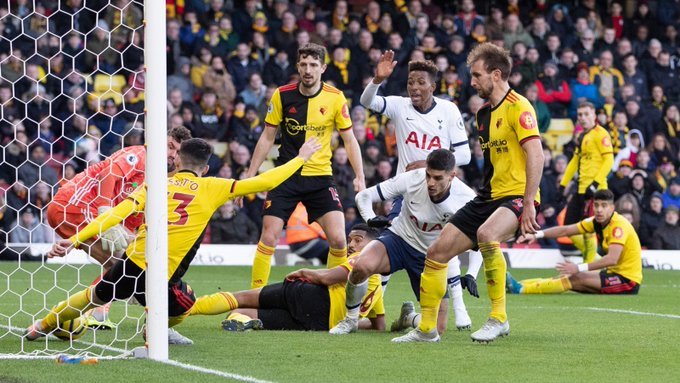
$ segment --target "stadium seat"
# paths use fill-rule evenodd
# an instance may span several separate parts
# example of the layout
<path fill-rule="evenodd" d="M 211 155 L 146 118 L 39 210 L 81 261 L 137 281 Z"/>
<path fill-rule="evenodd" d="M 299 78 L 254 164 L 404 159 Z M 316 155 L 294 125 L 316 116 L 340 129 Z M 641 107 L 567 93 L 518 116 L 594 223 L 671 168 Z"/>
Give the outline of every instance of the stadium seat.
<path fill-rule="evenodd" d="M 563 145 L 571 140 L 574 129 L 574 125 L 571 119 L 565 118 L 560 119 L 552 119 L 548 130 L 542 135 L 545 141 L 553 153 L 554 155 L 561 154 Z"/>

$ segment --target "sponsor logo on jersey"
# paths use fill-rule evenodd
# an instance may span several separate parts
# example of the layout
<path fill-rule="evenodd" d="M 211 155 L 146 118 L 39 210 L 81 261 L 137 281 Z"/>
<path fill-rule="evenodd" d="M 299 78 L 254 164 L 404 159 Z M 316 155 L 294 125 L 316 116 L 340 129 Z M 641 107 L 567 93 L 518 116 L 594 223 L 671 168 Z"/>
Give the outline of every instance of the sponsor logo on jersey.
<path fill-rule="evenodd" d="M 347 119 L 351 118 L 350 117 L 349 110 L 347 104 L 345 103 L 342 108 L 342 116 Z"/>
<path fill-rule="evenodd" d="M 601 141 L 603 146 L 606 147 L 611 147 L 611 142 L 609 137 L 608 136 L 604 136 Z"/>
<path fill-rule="evenodd" d="M 613 237 L 617 239 L 619 239 L 623 237 L 623 229 L 620 227 L 615 227 L 613 231 Z"/>
<path fill-rule="evenodd" d="M 310 131 L 320 133 L 320 134 L 324 132 L 324 127 L 320 126 L 308 125 L 309 124 L 302 125 L 296 120 L 292 118 L 286 117 L 284 122 L 284 126 L 286 131 L 289 135 L 294 136 L 301 132 L 305 132 Z"/>

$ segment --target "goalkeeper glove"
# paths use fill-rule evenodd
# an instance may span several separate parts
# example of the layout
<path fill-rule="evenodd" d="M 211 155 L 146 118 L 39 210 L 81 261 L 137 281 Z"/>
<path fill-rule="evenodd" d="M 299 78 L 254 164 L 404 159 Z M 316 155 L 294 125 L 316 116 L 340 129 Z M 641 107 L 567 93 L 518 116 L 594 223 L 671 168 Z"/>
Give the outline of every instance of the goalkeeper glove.
<path fill-rule="evenodd" d="M 383 229 L 389 227 L 391 224 L 389 220 L 386 217 L 382 216 L 377 216 L 373 218 L 372 218 L 367 221 L 367 226 L 379 229 Z"/>
<path fill-rule="evenodd" d="M 127 240 L 127 233 L 125 229 L 120 224 L 112 227 L 106 231 L 100 234 L 101 241 L 103 250 L 115 252 L 119 252 L 127 248 L 128 245 Z M 103 214 L 111 208 L 103 206 L 98 209 L 99 215 Z"/>
<path fill-rule="evenodd" d="M 467 289 L 471 295 L 479 299 L 479 295 L 476 281 L 475 277 L 469 274 L 466 274 L 460 278 L 461 286 L 463 289 Z"/>

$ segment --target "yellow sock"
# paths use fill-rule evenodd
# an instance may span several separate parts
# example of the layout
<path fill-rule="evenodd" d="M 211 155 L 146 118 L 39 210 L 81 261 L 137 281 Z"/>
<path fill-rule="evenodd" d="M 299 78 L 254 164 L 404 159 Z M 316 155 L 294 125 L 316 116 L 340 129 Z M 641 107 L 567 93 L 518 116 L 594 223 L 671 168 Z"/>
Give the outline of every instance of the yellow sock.
<path fill-rule="evenodd" d="M 239 321 L 245 323 L 251 320 L 252 320 L 252 318 L 244 314 L 238 313 L 232 313 L 228 315 L 226 319 L 229 320 L 234 320 Z"/>
<path fill-rule="evenodd" d="M 173 327 L 181 323 L 190 315 L 190 311 L 188 311 L 178 316 L 168 318 L 168 327 Z"/>
<path fill-rule="evenodd" d="M 252 271 L 251 288 L 257 288 L 265 286 L 267 284 L 270 273 L 271 263 L 271 259 L 275 251 L 275 247 L 271 247 L 264 244 L 260 241 L 257 246 Z"/>
<path fill-rule="evenodd" d="M 442 263 L 426 258 L 424 271 L 421 276 L 420 293 L 421 317 L 421 321 L 418 328 L 424 333 L 428 333 L 437 328 L 438 311 L 440 303 L 446 292 L 447 282 L 446 284 L 447 270 L 448 263 Z"/>
<path fill-rule="evenodd" d="M 594 261 L 597 255 L 597 238 L 594 233 L 588 233 L 583 235 L 584 237 L 584 245 L 583 262 L 586 263 L 590 263 Z"/>
<path fill-rule="evenodd" d="M 572 287 L 568 276 L 563 276 L 558 278 L 552 278 L 536 279 L 520 281 L 523 287 L 521 291 L 522 294 L 555 294 L 570 290 Z"/>
<path fill-rule="evenodd" d="M 347 248 L 346 247 L 339 249 L 329 248 L 327 260 L 327 268 L 330 269 L 334 267 L 338 266 L 344 263 L 347 259 Z"/>
<path fill-rule="evenodd" d="M 224 313 L 232 310 L 238 308 L 238 302 L 232 293 L 226 292 L 221 292 L 204 296 L 198 298 L 189 312 L 189 315 L 215 315 Z"/>
<path fill-rule="evenodd" d="M 491 310 L 490 317 L 494 318 L 503 323 L 507 320 L 506 305 L 506 292 L 505 290 L 507 266 L 499 242 L 484 242 L 478 244 L 484 261 L 484 268 L 486 280 L 488 295 L 491 301 Z"/>
<path fill-rule="evenodd" d="M 79 317 L 86 311 L 93 307 L 90 296 L 90 289 L 89 287 L 71 296 L 66 300 L 61 302 L 51 309 L 49 314 L 42 319 L 42 326 L 44 331 L 50 331 L 57 327 L 58 323 L 62 323 L 65 321 Z"/>

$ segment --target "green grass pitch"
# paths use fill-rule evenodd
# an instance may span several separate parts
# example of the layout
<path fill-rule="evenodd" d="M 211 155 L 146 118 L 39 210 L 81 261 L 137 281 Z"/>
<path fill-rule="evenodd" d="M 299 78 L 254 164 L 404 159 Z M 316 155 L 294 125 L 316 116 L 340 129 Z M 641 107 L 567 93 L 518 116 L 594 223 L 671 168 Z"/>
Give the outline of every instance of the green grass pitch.
<path fill-rule="evenodd" d="M 472 344 L 469 332 L 458 332 L 453 325 L 453 315 L 449 320 L 449 329 L 440 344 L 390 344 L 393 333 L 362 332 L 342 337 L 334 337 L 325 333 L 277 332 L 226 333 L 219 328 L 222 317 L 190 317 L 176 329 L 194 340 L 194 346 L 171 346 L 170 358 L 180 362 L 223 372 L 277 382 L 384 382 L 407 381 L 419 382 L 536 381 L 545 382 L 604 381 L 627 382 L 654 381 L 678 381 L 680 373 L 680 272 L 645 270 L 645 281 L 638 296 L 587 296 L 570 293 L 559 296 L 509 296 L 507 305 L 511 326 L 510 336 L 487 345 Z M 21 383 L 27 382 L 46 383 L 77 381 L 136 382 L 219 382 L 231 379 L 144 360 L 102 360 L 98 365 L 59 365 L 51 360 L 0 360 L 0 382 Z M 90 266 L 80 270 L 65 266 L 57 271 L 44 267 L 33 273 L 15 270 L 16 263 L 6 262 L 0 265 L 0 325 L 27 326 L 30 322 L 30 316 L 64 298 L 78 280 L 89 283 L 96 274 L 97 268 Z M 236 291 L 249 285 L 250 267 L 192 267 L 185 277 L 198 296 L 219 290 Z M 387 326 L 398 313 L 402 300 L 413 300 L 406 275 L 400 272 L 390 282 L 386 299 Z M 489 309 L 484 283 L 480 281 L 480 300 L 464 295 L 475 330 L 484 321 Z M 17 337 L 0 328 L 0 353 L 15 353 L 21 345 Z M 125 320 L 120 328 L 119 338 L 129 338 L 129 347 L 143 345 L 141 337 L 133 337 L 136 322 Z M 524 278 L 554 275 L 551 270 L 511 270 L 516 277 Z M 274 267 L 271 281 L 278 281 L 293 268 Z M 114 319 L 122 317 L 125 305 L 118 303 L 111 308 Z M 97 331 L 97 341 L 110 342 L 111 332 Z M 65 342 L 50 340 L 50 347 L 64 347 Z M 142 310 L 139 306 L 130 306 L 129 311 L 137 316 Z M 24 263 L 24 268 L 33 271 L 39 264 Z M 82 339 L 90 342 L 95 334 L 89 333 Z M 32 284 L 37 290 L 50 292 L 44 294 L 28 289 Z M 44 343 L 26 347 L 43 348 Z M 22 293 L 23 308 L 18 307 Z"/>

